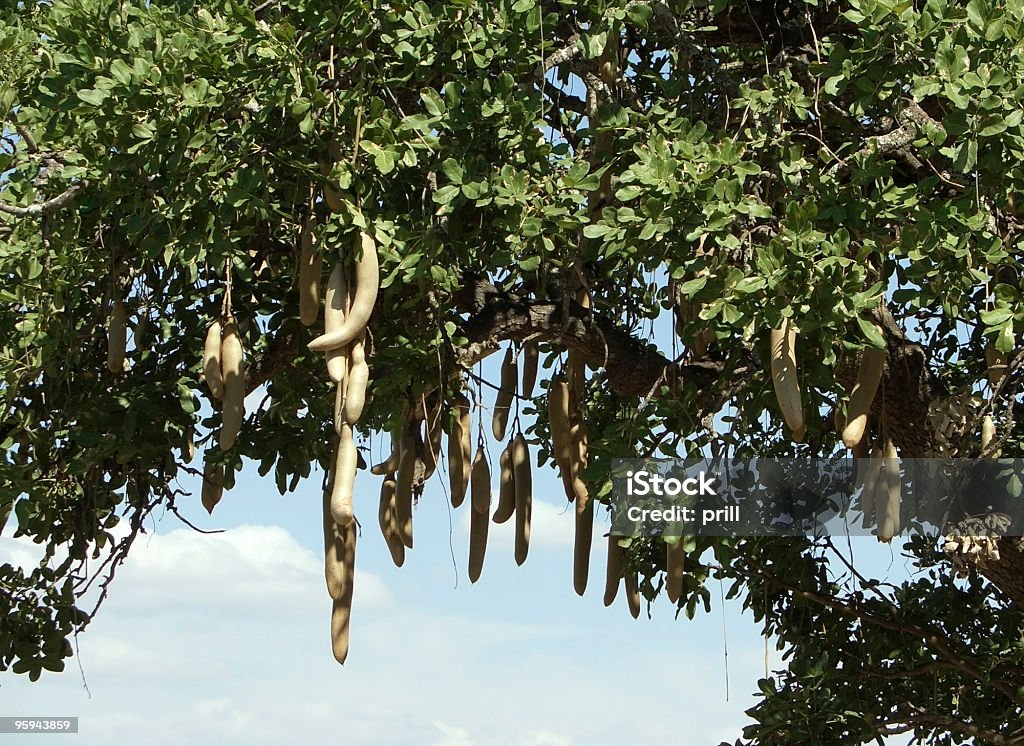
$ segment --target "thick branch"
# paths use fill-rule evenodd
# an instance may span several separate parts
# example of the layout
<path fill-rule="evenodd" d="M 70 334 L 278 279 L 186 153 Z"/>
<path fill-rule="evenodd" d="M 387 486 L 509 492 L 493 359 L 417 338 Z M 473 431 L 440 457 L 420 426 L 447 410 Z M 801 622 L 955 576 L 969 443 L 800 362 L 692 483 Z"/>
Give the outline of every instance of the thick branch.
<path fill-rule="evenodd" d="M 73 186 L 59 195 L 44 202 L 31 205 L 27 207 L 20 207 L 0 203 L 0 211 L 18 217 L 34 217 L 54 212 L 70 202 L 79 191 L 84 188 L 85 182 Z"/>
<path fill-rule="evenodd" d="M 592 366 L 606 370 L 610 387 L 620 395 L 650 395 L 662 383 L 686 383 L 710 389 L 721 376 L 721 363 L 709 362 L 677 364 L 667 359 L 651 345 L 635 338 L 599 313 L 588 310 L 574 302 L 565 303 L 524 299 L 510 293 L 503 293 L 485 280 L 471 280 L 466 282 L 457 299 L 460 309 L 471 314 L 462 331 L 471 343 L 461 355 L 460 363 L 468 367 L 499 349 L 502 340 L 522 341 L 528 338 L 541 341 L 556 342 L 576 351 Z M 567 308 L 568 318 L 562 313 Z"/>

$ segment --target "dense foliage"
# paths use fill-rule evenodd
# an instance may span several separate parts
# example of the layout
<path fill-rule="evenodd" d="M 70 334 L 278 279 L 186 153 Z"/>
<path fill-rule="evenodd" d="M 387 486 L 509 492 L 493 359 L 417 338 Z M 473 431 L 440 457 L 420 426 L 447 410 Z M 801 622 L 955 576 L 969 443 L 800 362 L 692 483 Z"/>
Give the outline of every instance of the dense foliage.
<path fill-rule="evenodd" d="M 5 0 L 0 18 L 0 387 L 0 514 L 47 549 L 47 561 L 32 571 L 0 565 L 0 667 L 30 674 L 62 669 L 69 636 L 92 616 L 75 601 L 89 583 L 105 583 L 152 509 L 189 498 L 173 491 L 192 440 L 232 476 L 248 459 L 285 494 L 330 457 L 332 391 L 297 313 L 295 236 L 313 211 L 324 255 L 346 257 L 355 231 L 364 227 L 380 244 L 382 289 L 371 324 L 371 396 L 362 435 L 382 429 L 506 341 L 539 340 L 555 364 L 571 348 L 590 363 L 584 402 L 592 457 L 586 480 L 600 494 L 613 456 L 682 455 L 710 446 L 736 454 L 828 454 L 839 444 L 830 412 L 842 404 L 861 347 L 886 346 L 890 361 L 871 423 L 907 456 L 977 455 L 980 417 L 993 414 L 1003 455 L 1020 455 L 1018 336 L 1024 329 L 1020 271 L 1024 142 L 1024 2 L 876 0 L 502 2 L 374 2 L 174 0 Z M 765 681 L 745 742 L 761 744 L 867 743 L 887 733 L 912 732 L 925 743 L 1023 744 L 1022 548 L 1005 538 L 1001 559 L 982 562 L 962 581 L 938 548 L 921 539 L 907 545 L 921 572 L 916 580 L 892 588 L 859 576 L 829 542 L 690 540 L 684 610 L 708 601 L 707 578 L 725 576 L 786 650 L 788 669 Z M 247 390 L 265 392 L 232 450 L 218 450 L 200 366 L 205 327 L 221 308 L 229 276 L 249 360 Z M 793 317 L 809 432 L 803 444 L 792 444 L 771 390 L 766 332 Z M 126 303 L 131 332 L 126 372 L 108 372 L 105 323 L 115 298 Z M 661 588 L 664 552 L 638 540 L 629 552 L 649 599 Z M 680 338 L 661 351 L 653 346 L 653 318 L 675 312 Z M 1010 366 L 997 385 L 986 384 L 986 346 Z M 529 435 L 546 458 L 548 434 L 542 417 Z M 132 527 L 127 540 L 112 542 L 109 532 L 120 519 Z M 542 386 L 522 411 L 546 409 Z M 327 189 L 338 199 L 333 211 L 318 197 Z"/>

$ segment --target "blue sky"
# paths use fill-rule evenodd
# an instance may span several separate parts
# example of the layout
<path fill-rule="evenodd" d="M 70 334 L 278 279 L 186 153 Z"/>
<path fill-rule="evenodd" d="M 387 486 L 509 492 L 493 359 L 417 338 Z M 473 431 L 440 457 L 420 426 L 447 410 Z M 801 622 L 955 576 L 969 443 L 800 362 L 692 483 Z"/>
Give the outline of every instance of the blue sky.
<path fill-rule="evenodd" d="M 712 582 L 714 610 L 687 621 L 663 598 L 633 621 L 621 591 L 611 609 L 602 604 L 607 517 L 596 527 L 588 593 L 581 599 L 572 590 L 573 515 L 553 469 L 534 470 L 533 532 L 528 562 L 517 568 L 513 559 L 512 521 L 491 527 L 482 579 L 474 586 L 466 579 L 469 502 L 452 512 L 446 498 L 447 473 L 437 471 L 415 513 L 415 546 L 399 571 L 392 564 L 376 520 L 380 479 L 364 471 L 357 474 L 355 511 L 364 528 L 358 547 L 350 655 L 344 668 L 333 660 L 330 643 L 330 602 L 323 580 L 320 470 L 285 497 L 250 464 L 210 517 L 199 504 L 198 480 L 184 478 L 179 486 L 194 497 L 177 501 L 183 516 L 203 529 L 227 529 L 216 535 L 196 534 L 171 514 L 158 515 L 134 547 L 97 619 L 78 640 L 79 652 L 63 674 L 46 674 L 37 684 L 9 673 L 0 678 L 4 693 L 0 716 L 80 716 L 78 736 L 33 736 L 32 744 L 215 743 L 225 746 L 340 741 L 349 746 L 617 746 L 627 743 L 717 744 L 739 738 L 766 662 L 766 643 L 738 600 L 721 605 L 719 584 Z M 871 576 L 898 579 L 908 572 L 904 560 L 869 536 L 852 539 L 858 565 Z M 39 549 L 27 541 L 10 539 L 11 527 L 0 540 L 0 561 L 33 563 Z M 671 321 L 665 313 L 651 327 L 656 339 L 671 340 Z M 496 382 L 501 353 L 484 361 L 483 375 Z M 374 457 L 385 453 L 388 445 L 380 434 L 371 440 Z M 768 645 L 768 668 L 782 667 L 776 650 Z M 499 444 L 488 444 L 495 480 Z M 262 391 L 247 398 L 249 411 L 260 403 Z"/>
<path fill-rule="evenodd" d="M 32 743 L 152 743 L 281 744 L 340 740 L 347 745 L 508 746 L 609 746 L 640 742 L 711 744 L 738 739 L 765 663 L 765 641 L 736 601 L 720 606 L 718 583 L 712 583 L 716 608 L 692 621 L 678 618 L 665 598 L 652 607 L 653 618 L 631 619 L 621 592 L 612 608 L 602 606 L 604 542 L 596 528 L 589 592 L 581 599 L 571 590 L 572 518 L 553 470 L 535 470 L 534 530 L 528 562 L 517 568 L 512 558 L 512 522 L 492 526 L 483 576 L 475 586 L 466 580 L 469 502 L 451 512 L 441 488 L 444 473 L 435 474 L 415 514 L 415 545 L 401 570 L 394 568 L 375 522 L 380 478 L 358 473 L 355 512 L 365 527 L 358 549 L 350 657 L 343 668 L 332 659 L 329 630 L 330 606 L 322 575 L 321 473 L 316 472 L 294 493 L 281 497 L 272 483 L 249 467 L 210 517 L 200 506 L 195 480 L 181 482 L 196 497 L 180 501 L 183 514 L 201 528 L 226 528 L 225 533 L 201 536 L 170 515 L 158 517 L 134 548 L 98 618 L 79 639 L 80 654 L 61 675 L 48 674 L 34 685 L 24 677 L 3 676 L 3 715 L 80 716 L 79 736 L 35 736 Z M 905 562 L 870 537 L 853 539 L 858 563 L 876 575 L 902 576 Z M 31 543 L 0 537 L 0 560 L 27 561 L 37 553 Z M 769 667 L 780 667 L 776 651 L 769 649 Z"/>

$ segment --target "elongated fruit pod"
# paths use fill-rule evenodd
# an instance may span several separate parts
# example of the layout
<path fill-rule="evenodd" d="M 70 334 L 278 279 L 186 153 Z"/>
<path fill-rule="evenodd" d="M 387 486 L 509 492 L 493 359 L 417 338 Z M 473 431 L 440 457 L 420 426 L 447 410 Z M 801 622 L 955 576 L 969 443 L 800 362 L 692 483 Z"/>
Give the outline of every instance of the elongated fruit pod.
<path fill-rule="evenodd" d="M 399 534 L 399 530 L 396 505 L 397 482 L 393 475 L 389 474 L 382 483 L 378 518 L 381 531 L 394 563 L 398 567 L 403 567 L 405 556 L 405 547 Z"/>
<path fill-rule="evenodd" d="M 511 518 L 515 511 L 515 489 L 514 474 L 511 462 L 511 454 L 512 446 L 511 441 L 501 453 L 499 460 L 500 469 L 498 505 L 493 516 L 493 521 L 500 524 L 505 522 Z"/>
<path fill-rule="evenodd" d="M 371 473 L 378 476 L 394 473 L 398 470 L 400 459 L 400 446 L 402 427 L 400 426 L 391 431 L 391 452 L 387 459 L 380 463 L 371 467 Z"/>
<path fill-rule="evenodd" d="M 580 596 L 584 595 L 588 583 L 589 573 L 589 564 L 592 541 L 594 514 L 594 506 L 592 501 L 578 501 L 575 513 L 575 522 L 573 568 L 573 582 L 575 592 Z"/>
<path fill-rule="evenodd" d="M 351 426 L 343 422 L 340 432 L 334 466 L 333 483 L 330 505 L 331 513 L 335 521 L 340 526 L 347 526 L 354 521 L 353 504 L 354 481 L 357 468 L 357 452 Z"/>
<path fill-rule="evenodd" d="M 344 407 L 344 421 L 351 425 L 355 425 L 361 416 L 365 405 L 366 392 L 369 380 L 369 367 L 366 361 L 364 343 L 365 331 L 351 343 L 351 355 Z"/>
<path fill-rule="evenodd" d="M 513 347 L 509 345 L 501 367 L 500 382 L 500 388 L 496 396 L 492 421 L 492 432 L 496 440 L 500 441 L 504 439 L 510 412 L 511 402 L 516 392 L 517 374 L 517 366 L 514 358 Z"/>
<path fill-rule="evenodd" d="M 204 344 L 204 352 L 203 363 L 204 377 L 213 397 L 219 400 L 224 397 L 224 383 L 221 362 L 222 334 L 222 320 L 218 318 L 213 320 L 208 328 Z"/>
<path fill-rule="evenodd" d="M 424 473 L 423 478 L 424 482 L 430 478 L 436 469 L 442 446 L 443 430 L 442 426 L 443 414 L 443 404 L 438 406 L 433 414 L 428 412 L 424 422 L 426 434 L 424 442 L 425 449 L 424 460 Z"/>
<path fill-rule="evenodd" d="M 466 395 L 460 392 L 454 396 L 455 409 L 448 441 L 449 481 L 452 507 L 458 508 L 463 502 L 470 479 L 471 437 L 470 402 Z"/>
<path fill-rule="evenodd" d="M 606 581 L 603 602 L 606 607 L 611 606 L 617 594 L 619 585 L 623 575 L 625 551 L 619 544 L 616 536 L 609 534 L 608 539 L 608 548 L 606 568 Z"/>
<path fill-rule="evenodd" d="M 862 525 L 866 528 L 875 523 L 877 502 L 878 482 L 883 464 L 883 449 L 876 445 L 872 450 L 870 456 L 863 468 L 863 477 L 861 499 L 861 510 L 864 516 Z"/>
<path fill-rule="evenodd" d="M 666 543 L 666 590 L 668 598 L 673 604 L 677 604 L 683 592 L 685 567 L 685 554 L 682 537 L 674 543 Z"/>
<path fill-rule="evenodd" d="M 344 204 L 340 194 L 333 184 L 325 184 L 322 188 L 322 193 L 324 202 L 332 212 L 339 213 L 344 210 Z M 332 164 L 329 160 L 321 159 L 319 164 L 321 173 L 328 178 L 331 176 L 332 168 Z"/>
<path fill-rule="evenodd" d="M 333 423 L 335 432 L 340 436 L 342 424 L 346 421 L 344 417 L 345 397 L 345 387 L 344 382 L 335 384 L 335 397 L 333 411 Z"/>
<path fill-rule="evenodd" d="M 993 343 L 988 343 L 985 349 L 985 356 L 987 367 L 987 374 L 990 386 L 994 388 L 997 386 L 1004 376 L 1007 368 L 1007 360 L 1006 355 L 998 350 Z"/>
<path fill-rule="evenodd" d="M 400 456 L 396 482 L 396 515 L 398 523 L 399 536 L 403 544 L 410 550 L 413 546 L 413 516 L 412 512 L 413 500 L 413 482 L 415 477 L 416 455 L 414 439 L 408 428 L 408 424 L 403 428 L 400 440 Z"/>
<path fill-rule="evenodd" d="M 335 521 L 332 514 L 331 503 L 332 486 L 334 481 L 333 476 L 329 481 L 328 488 L 323 491 L 323 519 L 325 580 L 329 596 L 334 600 L 339 600 L 344 596 L 346 581 L 345 552 L 345 528 Z"/>
<path fill-rule="evenodd" d="M 856 381 L 851 392 L 847 410 L 846 424 L 842 433 L 842 439 L 847 448 L 854 448 L 864 437 L 870 411 L 884 368 L 887 355 L 887 350 L 873 347 L 868 347 L 864 349 Z"/>
<path fill-rule="evenodd" d="M 491 493 L 491 480 L 490 469 L 484 448 L 481 444 L 477 450 L 473 461 L 471 477 L 471 504 L 474 511 L 489 516 Z"/>
<path fill-rule="evenodd" d="M 312 212 L 303 227 L 300 236 L 300 259 L 298 277 L 299 302 L 300 320 L 306 327 L 312 325 L 317 319 L 319 308 L 320 285 L 322 273 L 322 254 L 317 250 L 315 236 L 315 219 Z"/>
<path fill-rule="evenodd" d="M 532 477 L 528 446 L 522 433 L 518 433 L 512 443 L 511 463 L 514 475 L 515 487 L 515 558 L 517 565 L 521 565 L 525 562 L 528 553 L 531 530 L 532 506 Z"/>
<path fill-rule="evenodd" d="M 487 509 L 481 512 L 474 508 L 470 513 L 470 539 L 468 563 L 468 576 L 471 583 L 475 583 L 481 575 L 486 552 L 486 546 L 489 528 L 489 518 Z M 476 480 L 474 468 L 474 505 L 476 493 L 475 484 Z M 481 461 L 486 467 L 486 460 Z"/>
<path fill-rule="evenodd" d="M 330 334 L 342 328 L 346 317 L 349 303 L 348 287 L 343 264 L 341 261 L 335 263 L 328 281 L 325 293 L 325 333 Z M 348 368 L 348 350 L 345 346 L 326 351 L 325 356 L 328 373 L 332 381 L 340 383 L 345 381 Z"/>
<path fill-rule="evenodd" d="M 879 499 L 879 515 L 877 536 L 879 541 L 887 543 L 900 531 L 901 480 L 896 448 L 890 439 L 886 439 L 883 467 L 878 479 L 879 487 L 875 495 Z"/>
<path fill-rule="evenodd" d="M 345 581 L 342 596 L 333 602 L 331 622 L 332 651 L 336 660 L 341 664 L 345 663 L 349 649 L 349 627 L 354 587 L 355 567 L 355 556 L 357 536 L 356 525 L 354 521 L 343 528 L 344 544 L 344 563 Z"/>
<path fill-rule="evenodd" d="M 853 482 L 853 490 L 864 489 L 866 482 L 867 471 L 870 467 L 871 462 L 870 457 L 870 431 L 866 431 L 863 437 L 852 450 Z"/>
<path fill-rule="evenodd" d="M 191 463 L 195 455 L 194 427 L 189 426 L 187 431 L 185 444 L 182 450 L 182 458 L 185 463 Z"/>
<path fill-rule="evenodd" d="M 126 353 L 127 331 L 127 316 L 125 307 L 120 300 L 115 300 L 112 305 L 108 320 L 107 336 L 108 348 L 107 367 L 111 372 L 120 373 L 124 371 Z"/>
<path fill-rule="evenodd" d="M 994 421 L 991 415 L 985 415 L 982 422 L 981 433 L 981 449 L 983 453 L 988 449 L 995 436 L 995 428 Z M 1000 456 L 999 451 L 985 455 L 985 459 L 996 459 Z"/>
<path fill-rule="evenodd" d="M 570 414 L 570 397 L 568 384 L 562 375 L 556 375 L 551 378 L 549 386 L 548 407 L 549 428 L 552 436 L 552 454 L 562 479 L 567 498 L 571 501 L 576 497 L 572 477 L 572 463 L 574 456 L 574 445 L 571 433 Z"/>
<path fill-rule="evenodd" d="M 223 492 L 224 468 L 222 464 L 216 464 L 207 460 L 204 466 L 203 483 L 201 494 L 201 503 L 208 513 L 212 514 L 214 508 L 222 498 Z"/>
<path fill-rule="evenodd" d="M 222 450 L 228 450 L 233 446 L 240 430 L 244 414 L 245 382 L 244 351 L 237 323 L 233 317 L 229 316 L 224 324 L 220 357 L 224 384 L 222 422 L 219 434 L 219 445 Z"/>
<path fill-rule="evenodd" d="M 576 498 L 578 509 L 589 500 L 589 493 L 585 484 L 579 475 L 582 470 L 586 468 L 588 461 L 588 438 L 585 426 L 581 418 L 577 414 L 577 418 L 570 431 L 573 447 L 573 458 L 570 464 L 570 475 L 572 479 L 573 492 Z"/>
<path fill-rule="evenodd" d="M 537 377 L 539 352 L 536 343 L 528 342 L 522 346 L 523 364 L 521 394 L 524 399 L 528 399 L 532 397 Z"/>
<path fill-rule="evenodd" d="M 791 431 L 794 440 L 801 441 L 805 433 L 805 429 L 799 382 L 797 376 L 797 364 L 795 351 L 797 331 L 790 319 L 785 319 L 781 328 L 771 330 L 770 341 L 771 372 L 776 396 L 784 418 Z"/>
<path fill-rule="evenodd" d="M 638 584 L 638 576 L 636 570 L 626 570 L 624 574 L 624 582 L 626 599 L 631 616 L 635 619 L 639 617 L 641 609 L 641 599 Z"/>
<path fill-rule="evenodd" d="M 322 352 L 340 347 L 351 342 L 365 329 L 373 310 L 379 290 L 379 269 L 376 243 L 368 233 L 361 230 L 356 240 L 361 251 L 361 255 L 355 266 L 354 293 L 349 312 L 341 328 L 316 338 L 307 345 L 311 351 Z"/>

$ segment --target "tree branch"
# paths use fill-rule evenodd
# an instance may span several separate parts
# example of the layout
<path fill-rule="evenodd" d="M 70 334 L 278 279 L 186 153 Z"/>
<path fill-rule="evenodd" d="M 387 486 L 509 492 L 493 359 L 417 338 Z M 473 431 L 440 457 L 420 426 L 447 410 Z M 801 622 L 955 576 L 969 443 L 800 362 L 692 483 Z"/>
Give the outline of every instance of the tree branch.
<path fill-rule="evenodd" d="M 460 354 L 460 364 L 469 367 L 496 351 L 503 340 L 521 341 L 529 336 L 539 341 L 556 342 L 576 351 L 593 367 L 605 369 L 610 387 L 620 395 L 647 395 L 661 383 L 668 384 L 691 383 L 699 388 L 710 389 L 720 380 L 723 365 L 712 361 L 677 364 L 667 359 L 653 346 L 635 338 L 606 317 L 573 301 L 539 301 L 500 291 L 486 280 L 467 278 L 456 299 L 459 309 L 471 314 L 461 330 L 471 344 Z"/>
<path fill-rule="evenodd" d="M 34 217 L 44 215 L 56 211 L 71 201 L 77 193 L 85 187 L 87 183 L 83 182 L 71 187 L 59 195 L 41 203 L 37 203 L 26 207 L 20 207 L 0 203 L 0 211 L 18 217 Z"/>

